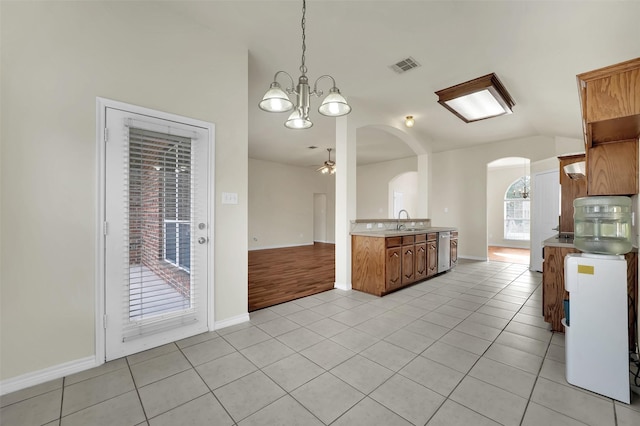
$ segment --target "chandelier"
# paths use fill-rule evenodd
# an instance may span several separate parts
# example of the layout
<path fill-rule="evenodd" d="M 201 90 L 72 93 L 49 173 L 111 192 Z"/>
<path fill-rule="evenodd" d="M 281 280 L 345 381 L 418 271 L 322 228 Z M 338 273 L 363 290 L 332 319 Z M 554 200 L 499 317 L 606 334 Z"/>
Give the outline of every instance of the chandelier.
<path fill-rule="evenodd" d="M 329 154 L 329 158 L 328 161 L 325 161 L 323 166 L 322 166 L 315 170 L 324 174 L 335 174 L 336 169 L 335 162 L 331 160 L 331 154 L 332 148 L 328 148 L 327 150 Z"/>
<path fill-rule="evenodd" d="M 523 186 L 524 187 L 518 190 L 514 190 L 514 195 L 518 196 L 521 198 L 525 199 L 529 198 L 530 194 L 530 190 L 528 189 L 527 184 L 529 180 L 529 176 L 527 173 L 526 167 L 527 163 L 525 158 L 523 167 L 524 169 L 524 174 L 522 178 L 521 178 Z"/>
<path fill-rule="evenodd" d="M 305 27 L 306 21 L 306 0 L 303 0 L 301 25 L 302 31 L 302 51 L 300 71 L 301 75 L 298 80 L 298 84 L 294 87 L 294 81 L 290 74 L 284 71 L 279 71 L 274 75 L 274 79 L 259 105 L 260 109 L 269 112 L 285 112 L 294 109 L 285 123 L 286 127 L 292 129 L 309 129 L 313 124 L 309 118 L 310 96 L 322 97 L 323 92 L 317 88 L 319 80 L 330 79 L 332 84 L 328 94 L 324 99 L 318 110 L 322 115 L 336 117 L 348 114 L 351 108 L 336 86 L 334 77 L 327 75 L 322 75 L 315 82 L 311 92 L 305 63 L 306 41 Z M 291 86 L 283 90 L 277 79 L 280 74 L 288 75 Z M 289 98 L 289 94 L 296 94 L 296 103 L 295 107 Z"/>

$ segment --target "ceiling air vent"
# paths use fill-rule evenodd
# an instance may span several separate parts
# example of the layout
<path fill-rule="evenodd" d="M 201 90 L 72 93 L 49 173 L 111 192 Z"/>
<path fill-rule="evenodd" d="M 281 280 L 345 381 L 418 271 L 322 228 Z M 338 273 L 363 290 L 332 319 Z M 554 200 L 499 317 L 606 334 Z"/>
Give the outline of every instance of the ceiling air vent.
<path fill-rule="evenodd" d="M 420 66 L 420 64 L 411 57 L 408 57 L 390 66 L 391 69 L 400 74 Z"/>

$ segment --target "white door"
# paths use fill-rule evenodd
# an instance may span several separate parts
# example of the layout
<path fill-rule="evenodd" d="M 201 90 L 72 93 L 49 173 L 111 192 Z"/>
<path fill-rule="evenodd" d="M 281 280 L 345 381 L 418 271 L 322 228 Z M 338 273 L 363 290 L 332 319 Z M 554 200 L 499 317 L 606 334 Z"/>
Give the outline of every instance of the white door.
<path fill-rule="evenodd" d="M 104 208 L 105 226 L 105 346 L 106 360 L 111 360 L 196 334 L 208 331 L 209 229 L 209 153 L 210 129 L 156 117 L 152 112 L 142 114 L 106 107 L 105 112 L 106 127 Z"/>
<path fill-rule="evenodd" d="M 534 174 L 533 178 L 532 199 L 533 211 L 531 241 L 531 270 L 542 271 L 543 260 L 542 249 L 542 245 L 543 241 L 557 234 L 559 222 L 559 170 L 552 170 Z"/>

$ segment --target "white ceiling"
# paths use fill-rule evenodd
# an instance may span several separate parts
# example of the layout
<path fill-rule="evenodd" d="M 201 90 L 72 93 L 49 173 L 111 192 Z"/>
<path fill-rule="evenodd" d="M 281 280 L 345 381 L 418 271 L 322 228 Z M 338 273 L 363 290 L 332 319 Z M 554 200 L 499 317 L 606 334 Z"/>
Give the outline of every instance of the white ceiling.
<path fill-rule="evenodd" d="M 306 22 L 306 62 L 311 83 L 322 74 L 331 74 L 352 106 L 354 121 L 377 116 L 373 123 L 379 127 L 360 128 L 357 133 L 358 165 L 412 156 L 414 152 L 402 140 L 379 128 L 388 124 L 405 130 L 428 151 L 436 152 L 496 141 L 537 135 L 566 137 L 580 139 L 582 134 L 576 79 L 577 74 L 640 56 L 640 1 L 428 1 L 308 0 Z M 301 0 L 277 1 L 188 1 L 160 2 L 164 7 L 239 43 L 245 43 L 248 49 L 249 139 L 249 157 L 301 166 L 321 165 L 327 158 L 326 148 L 335 146 L 335 119 L 322 116 L 316 111 L 321 100 L 312 97 L 312 129 L 293 132 L 282 125 L 289 113 L 271 114 L 263 112 L 256 106 L 278 70 L 285 70 L 297 81 L 301 52 Z M 436 91 L 486 74 L 495 72 L 516 102 L 512 115 L 466 124 L 437 103 Z M 398 75 L 388 67 L 410 55 L 422 66 Z M 403 127 L 405 115 L 413 115 L 417 122 L 411 130 Z M 322 90 L 329 90 L 325 81 Z"/>

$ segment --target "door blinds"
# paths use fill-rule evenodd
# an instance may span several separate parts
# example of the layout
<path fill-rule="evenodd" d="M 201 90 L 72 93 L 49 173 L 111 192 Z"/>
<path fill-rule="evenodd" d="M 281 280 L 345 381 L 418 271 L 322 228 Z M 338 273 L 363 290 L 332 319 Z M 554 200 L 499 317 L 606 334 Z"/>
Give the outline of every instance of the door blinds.
<path fill-rule="evenodd" d="M 192 138 L 128 126 L 128 149 L 123 150 L 129 178 L 125 189 L 125 247 L 126 275 L 124 279 L 124 321 L 123 340 L 144 336 L 195 321 L 196 315 L 195 294 L 198 290 L 194 279 L 198 265 L 192 265 L 192 230 L 194 181 L 193 177 Z"/>

